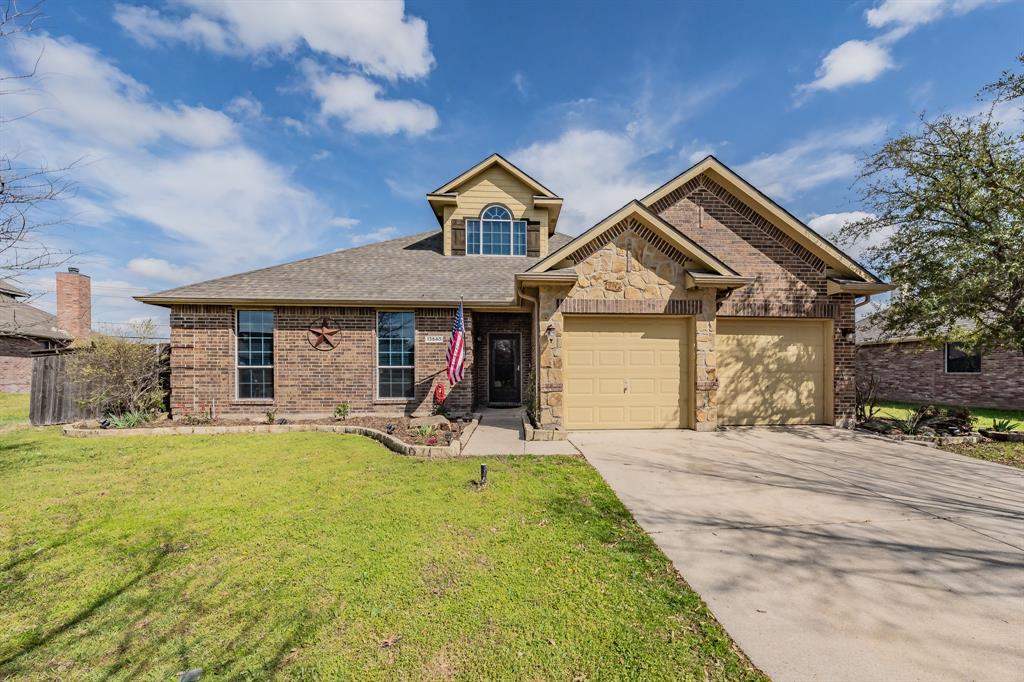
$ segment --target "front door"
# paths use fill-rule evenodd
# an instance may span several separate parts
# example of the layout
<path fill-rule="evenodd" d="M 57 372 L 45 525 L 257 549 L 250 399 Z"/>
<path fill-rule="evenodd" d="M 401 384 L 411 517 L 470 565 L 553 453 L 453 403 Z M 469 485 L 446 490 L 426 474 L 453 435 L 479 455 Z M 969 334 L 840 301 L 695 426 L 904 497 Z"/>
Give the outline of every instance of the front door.
<path fill-rule="evenodd" d="M 504 334 L 492 334 L 489 338 L 489 402 L 493 404 L 509 404 L 518 405 L 521 401 L 520 352 L 520 340 L 518 335 Z"/>

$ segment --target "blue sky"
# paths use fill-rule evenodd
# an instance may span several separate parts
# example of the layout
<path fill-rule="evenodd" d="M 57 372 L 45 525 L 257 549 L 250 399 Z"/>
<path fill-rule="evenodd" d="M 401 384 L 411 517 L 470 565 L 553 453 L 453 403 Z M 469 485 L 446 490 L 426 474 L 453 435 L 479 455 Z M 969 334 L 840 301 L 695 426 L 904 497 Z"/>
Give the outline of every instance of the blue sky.
<path fill-rule="evenodd" d="M 165 324 L 165 311 L 132 302 L 132 295 L 437 227 L 422 195 L 492 152 L 501 152 L 566 199 L 559 230 L 578 233 L 630 199 L 641 196 L 711 152 L 811 225 L 827 234 L 861 210 L 853 182 L 859 158 L 889 135 L 913 126 L 918 112 L 970 112 L 979 106 L 974 94 L 1024 51 L 1024 3 L 977 0 L 747 3 L 567 3 L 389 2 L 204 4 L 187 0 L 151 3 L 65 3 L 50 0 L 38 31 L 9 41 L 0 55 L 0 69 L 15 73 L 41 58 L 34 90 L 3 96 L 4 116 L 31 115 L 0 127 L 0 142 L 24 163 L 71 164 L 77 193 L 49 211 L 66 221 L 47 235 L 53 245 L 76 252 L 74 263 L 94 279 L 94 321 L 101 327 L 150 316 Z M 43 308 L 53 308 L 52 272 L 23 277 Z"/>

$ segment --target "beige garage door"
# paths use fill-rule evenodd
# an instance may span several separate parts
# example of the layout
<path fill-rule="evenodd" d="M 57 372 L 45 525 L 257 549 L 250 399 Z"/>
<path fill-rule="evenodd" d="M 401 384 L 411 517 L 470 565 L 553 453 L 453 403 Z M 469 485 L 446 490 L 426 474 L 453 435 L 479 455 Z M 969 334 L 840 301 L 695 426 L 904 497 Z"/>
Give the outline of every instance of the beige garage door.
<path fill-rule="evenodd" d="M 726 425 L 785 424 L 816 424 L 825 423 L 829 408 L 828 402 L 830 394 L 827 385 L 827 364 L 831 356 L 826 341 L 830 327 L 829 321 L 813 320 L 751 319 L 719 318 L 717 322 L 716 350 L 718 363 L 719 389 L 717 394 L 719 423 Z"/>
<path fill-rule="evenodd" d="M 691 343 L 688 318 L 631 316 L 616 317 L 596 316 L 565 316 L 565 378 L 564 393 L 566 429 L 679 428 L 688 426 L 689 348 Z"/>

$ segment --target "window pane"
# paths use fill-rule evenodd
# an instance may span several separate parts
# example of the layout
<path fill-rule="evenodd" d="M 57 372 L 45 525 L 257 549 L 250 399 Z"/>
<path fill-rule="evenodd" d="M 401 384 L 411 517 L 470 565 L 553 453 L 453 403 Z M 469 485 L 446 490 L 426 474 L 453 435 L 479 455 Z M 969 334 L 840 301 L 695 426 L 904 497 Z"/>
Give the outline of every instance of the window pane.
<path fill-rule="evenodd" d="M 467 254 L 480 254 L 480 220 L 466 220 Z"/>
<path fill-rule="evenodd" d="M 273 366 L 273 311 L 238 311 L 237 349 L 239 366 Z"/>
<path fill-rule="evenodd" d="M 486 255 L 509 255 L 511 252 L 511 223 L 508 221 L 498 221 L 484 220 L 482 223 L 482 253 Z"/>
<path fill-rule="evenodd" d="M 502 220 L 511 220 L 512 217 L 508 210 L 500 206 L 491 206 L 486 209 L 482 216 L 483 219 Z"/>
<path fill-rule="evenodd" d="M 525 221 L 515 221 L 513 224 L 513 255 L 526 255 L 526 237 L 527 225 Z"/>
<path fill-rule="evenodd" d="M 946 347 L 947 356 L 946 369 L 948 373 L 980 373 L 981 369 L 981 357 L 980 353 L 972 354 L 968 354 L 964 351 L 956 344 L 948 343 Z"/>
<path fill-rule="evenodd" d="M 414 398 L 413 369 L 409 368 L 379 368 L 378 384 L 379 398 Z"/>
<path fill-rule="evenodd" d="M 272 399 L 274 394 L 273 377 L 273 370 L 269 368 L 254 369 L 240 368 L 238 372 L 238 397 L 244 399 Z"/>

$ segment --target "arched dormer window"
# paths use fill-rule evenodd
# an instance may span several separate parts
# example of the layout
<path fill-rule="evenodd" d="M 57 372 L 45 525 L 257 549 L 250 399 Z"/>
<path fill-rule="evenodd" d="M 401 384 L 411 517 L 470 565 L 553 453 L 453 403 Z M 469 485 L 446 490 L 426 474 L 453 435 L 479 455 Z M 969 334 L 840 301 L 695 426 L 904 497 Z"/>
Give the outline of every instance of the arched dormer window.
<path fill-rule="evenodd" d="M 510 210 L 499 204 L 493 204 L 484 208 L 479 219 L 470 219 L 466 221 L 466 255 L 507 255 L 526 256 L 526 242 L 527 222 L 523 220 L 514 220 Z"/>

